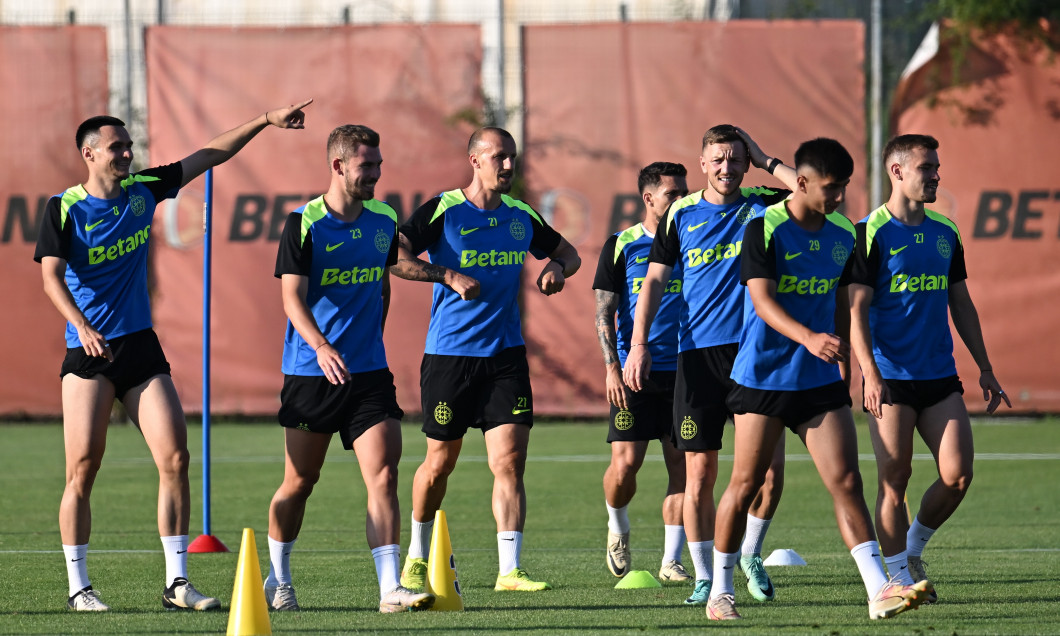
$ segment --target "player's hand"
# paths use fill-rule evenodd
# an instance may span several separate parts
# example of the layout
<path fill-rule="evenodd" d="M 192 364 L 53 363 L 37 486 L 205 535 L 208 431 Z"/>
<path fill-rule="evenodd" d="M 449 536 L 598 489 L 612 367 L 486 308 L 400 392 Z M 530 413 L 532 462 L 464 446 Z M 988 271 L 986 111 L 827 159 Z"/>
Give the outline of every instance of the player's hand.
<path fill-rule="evenodd" d="M 634 391 L 638 392 L 643 389 L 651 367 L 651 356 L 645 345 L 640 345 L 631 347 L 623 371 L 623 378 L 625 385 Z"/>
<path fill-rule="evenodd" d="M 281 128 L 300 129 L 304 128 L 305 115 L 302 109 L 311 104 L 313 100 L 312 98 L 301 103 L 288 106 L 266 112 L 266 118 L 269 124 Z"/>
<path fill-rule="evenodd" d="M 537 285 L 540 292 L 547 296 L 559 292 L 563 289 L 565 282 L 565 278 L 563 274 L 563 266 L 555 260 L 548 262 L 541 272 L 537 281 Z"/>
<path fill-rule="evenodd" d="M 325 343 L 316 350 L 318 364 L 324 372 L 325 376 L 332 385 L 344 384 L 349 377 L 349 373 L 341 354 L 329 343 Z"/>
<path fill-rule="evenodd" d="M 747 132 L 738 127 L 735 127 L 736 131 L 742 138 L 748 149 L 750 159 L 753 165 L 758 168 L 765 169 L 769 158 L 760 148 Z"/>
<path fill-rule="evenodd" d="M 834 334 L 818 333 L 814 333 L 804 345 L 809 352 L 824 361 L 832 364 L 836 364 L 849 359 L 850 348 L 849 344 Z"/>
<path fill-rule="evenodd" d="M 480 292 L 480 283 L 475 279 L 455 271 L 447 269 L 444 278 L 444 283 L 456 292 L 464 300 L 471 300 L 476 298 Z"/>
<path fill-rule="evenodd" d="M 105 358 L 110 362 L 114 362 L 114 357 L 107 339 L 90 325 L 86 325 L 77 329 L 78 337 L 87 355 L 91 357 L 101 357 Z"/>
<path fill-rule="evenodd" d="M 992 371 L 983 371 L 978 382 L 983 390 L 984 400 L 988 400 L 987 412 L 991 414 L 999 407 L 1002 399 L 1010 409 L 1012 407 L 1011 402 L 1008 396 L 1001 387 L 994 375 Z"/>
<path fill-rule="evenodd" d="M 628 410 L 628 390 L 623 381 L 622 371 L 617 362 L 607 366 L 606 381 L 606 390 L 608 402 L 619 409 Z"/>
<path fill-rule="evenodd" d="M 892 404 L 889 389 L 878 373 L 869 372 L 864 374 L 863 403 L 865 407 L 874 417 L 878 419 L 882 418 L 882 405 L 887 404 Z"/>

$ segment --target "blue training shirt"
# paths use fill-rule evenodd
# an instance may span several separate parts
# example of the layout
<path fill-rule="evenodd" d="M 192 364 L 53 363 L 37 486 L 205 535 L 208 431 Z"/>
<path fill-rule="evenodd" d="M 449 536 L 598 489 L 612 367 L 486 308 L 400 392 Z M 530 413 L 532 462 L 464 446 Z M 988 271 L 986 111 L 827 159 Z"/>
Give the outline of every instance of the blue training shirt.
<path fill-rule="evenodd" d="M 617 347 L 620 363 L 624 366 L 629 350 L 632 336 L 635 311 L 642 285 L 648 269 L 649 255 L 655 235 L 648 233 L 641 223 L 608 237 L 602 249 L 593 285 L 594 289 L 613 292 L 619 295 L 619 306 L 617 310 Z M 677 366 L 678 329 L 683 302 L 682 297 L 682 264 L 678 262 L 672 271 L 670 280 L 666 283 L 659 307 L 650 329 L 648 347 L 652 360 L 652 370 L 675 371 Z"/>
<path fill-rule="evenodd" d="M 362 213 L 352 222 L 342 222 L 329 214 L 322 195 L 288 215 L 279 244 L 275 275 L 293 274 L 309 278 L 306 303 L 323 335 L 341 355 L 350 373 L 360 373 L 386 368 L 387 364 L 382 336 L 383 302 L 383 280 L 388 274 L 388 268 L 396 262 L 397 214 L 388 204 L 374 200 L 364 201 Z M 316 354 L 288 319 L 281 367 L 284 375 L 323 376 Z"/>
<path fill-rule="evenodd" d="M 741 282 L 745 284 L 753 278 L 766 278 L 776 281 L 776 300 L 793 318 L 815 332 L 835 333 L 836 289 L 847 284 L 846 275 L 855 240 L 854 225 L 840 213 L 828 214 L 822 228 L 814 232 L 803 229 L 788 217 L 785 201 L 766 209 L 764 216 L 753 220 L 747 227 L 741 267 Z M 739 350 L 731 376 L 741 386 L 758 389 L 791 391 L 821 387 L 842 380 L 839 367 L 819 359 L 804 347 L 776 331 L 756 314 L 749 292 L 745 289 L 745 317 Z"/>
<path fill-rule="evenodd" d="M 149 241 L 154 213 L 158 202 L 175 196 L 182 184 L 183 174 L 180 162 L 131 174 L 120 182 L 120 192 L 115 199 L 100 199 L 88 194 L 83 185 L 78 185 L 50 198 L 43 217 L 34 256 L 38 263 L 48 255 L 66 260 L 65 281 L 78 307 L 95 329 L 109 340 L 152 327 L 147 278 Z M 68 322 L 65 333 L 67 348 L 82 347 L 75 327 Z"/>
<path fill-rule="evenodd" d="M 874 358 L 884 379 L 915 380 L 937 379 L 957 375 L 948 312 L 950 285 L 967 278 L 962 241 L 956 225 L 943 215 L 927 209 L 925 218 L 919 226 L 908 226 L 894 218 L 885 206 L 881 206 L 857 224 L 857 248 L 854 255 L 850 282 L 872 287 L 874 291 L 869 313 Z"/>
<path fill-rule="evenodd" d="M 459 272 L 480 282 L 480 293 L 475 299 L 464 301 L 455 291 L 441 283 L 434 284 L 431 315 L 425 347 L 426 354 L 491 357 L 508 348 L 523 345 L 518 299 L 522 270 L 528 252 L 532 247 L 537 253 L 550 254 L 559 246 L 561 237 L 528 205 L 504 194 L 497 209 L 485 210 L 473 206 L 460 190 L 452 190 L 435 197 L 416 210 L 400 230 L 410 242 L 413 255 L 427 250 L 431 262 Z"/>
<path fill-rule="evenodd" d="M 756 187 L 741 189 L 741 198 L 729 205 L 715 205 L 704 200 L 702 191 L 698 191 L 674 202 L 662 220 L 650 254 L 650 260 L 674 267 L 679 260 L 683 263 L 682 290 L 686 308 L 681 317 L 679 350 L 684 351 L 739 342 L 742 319 L 742 294 L 739 284 L 739 258 L 743 244 L 745 227 L 768 206 L 787 197 L 791 191 Z"/>

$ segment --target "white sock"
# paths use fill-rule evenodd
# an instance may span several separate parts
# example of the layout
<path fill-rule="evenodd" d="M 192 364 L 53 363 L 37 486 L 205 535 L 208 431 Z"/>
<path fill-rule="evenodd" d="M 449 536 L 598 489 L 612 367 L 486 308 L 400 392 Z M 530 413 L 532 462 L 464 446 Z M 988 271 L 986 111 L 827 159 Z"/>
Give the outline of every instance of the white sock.
<path fill-rule="evenodd" d="M 67 545 L 63 544 L 62 546 L 65 558 L 68 576 L 69 592 L 68 596 L 72 596 L 81 590 L 91 585 L 87 573 L 87 558 L 88 544 L 78 545 Z"/>
<path fill-rule="evenodd" d="M 681 564 L 681 556 L 685 541 L 685 534 L 683 525 L 664 525 L 664 551 L 662 559 L 662 566 L 671 561 L 675 561 Z"/>
<path fill-rule="evenodd" d="M 372 554 L 375 564 L 380 593 L 380 598 L 392 591 L 399 585 L 399 544 L 389 544 L 372 549 Z"/>
<path fill-rule="evenodd" d="M 429 554 L 430 545 L 432 537 L 434 524 L 434 519 L 426 522 L 418 522 L 413 518 L 411 524 L 411 537 L 409 549 L 407 555 L 408 558 L 416 558 L 427 559 Z"/>
<path fill-rule="evenodd" d="M 735 567 L 740 556 L 740 552 L 732 553 L 724 553 L 714 550 L 714 576 L 710 594 L 710 598 L 713 599 L 725 594 L 734 595 L 734 584 L 733 579 Z"/>
<path fill-rule="evenodd" d="M 610 532 L 622 534 L 630 532 L 630 525 L 628 515 L 628 506 L 624 506 L 620 508 L 614 508 L 605 502 L 605 504 L 608 514 L 608 527 Z"/>
<path fill-rule="evenodd" d="M 745 533 L 741 547 L 741 554 L 744 556 L 761 554 L 763 541 L 770 525 L 771 519 L 761 519 L 748 514 Z"/>
<path fill-rule="evenodd" d="M 290 556 L 296 539 L 289 542 L 281 542 L 268 537 L 268 544 L 270 556 L 270 570 L 265 582 L 271 586 L 281 583 L 289 584 L 292 582 L 290 564 Z"/>
<path fill-rule="evenodd" d="M 937 529 L 932 529 L 922 524 L 917 516 L 910 525 L 907 535 L 907 549 L 909 556 L 913 556 L 920 557 L 928 542 Z"/>
<path fill-rule="evenodd" d="M 166 570 L 166 587 L 169 587 L 175 579 L 180 578 L 187 579 L 187 563 L 188 535 L 177 535 L 175 536 L 166 536 L 160 537 L 162 543 L 165 556 Z"/>
<path fill-rule="evenodd" d="M 851 552 L 863 581 L 869 599 L 873 598 L 876 594 L 888 581 L 887 577 L 880 562 L 881 551 L 877 541 L 868 541 L 854 547 Z"/>
<path fill-rule="evenodd" d="M 499 574 L 506 575 L 516 568 L 520 567 L 520 558 L 523 533 L 516 531 L 505 531 L 498 532 L 497 536 L 499 563 Z"/>
<path fill-rule="evenodd" d="M 908 554 L 905 550 L 895 555 L 889 557 L 885 555 L 884 559 L 888 574 L 892 577 L 896 577 L 900 581 L 902 585 L 911 585 L 915 583 L 912 579 L 911 575 L 908 570 Z"/>
<path fill-rule="evenodd" d="M 711 580 L 713 575 L 712 570 L 712 557 L 714 542 L 712 541 L 692 542 L 688 543 L 689 552 L 693 563 L 695 580 Z"/>

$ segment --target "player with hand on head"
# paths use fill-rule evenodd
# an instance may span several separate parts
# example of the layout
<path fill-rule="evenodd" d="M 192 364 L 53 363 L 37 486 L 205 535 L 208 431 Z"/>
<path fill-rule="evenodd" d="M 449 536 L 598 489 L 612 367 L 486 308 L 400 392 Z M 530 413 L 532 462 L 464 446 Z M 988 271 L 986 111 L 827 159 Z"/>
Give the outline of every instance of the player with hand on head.
<path fill-rule="evenodd" d="M 59 517 L 60 533 L 67 564 L 69 588 L 68 608 L 78 611 L 105 611 L 109 609 L 89 583 L 86 562 L 91 526 L 90 494 L 104 454 L 108 424 L 114 398 L 119 399 L 145 439 L 159 473 L 158 525 L 166 561 L 166 583 L 161 600 L 164 609 L 218 609 L 218 599 L 201 594 L 187 581 L 187 557 L 190 504 L 187 435 L 185 419 L 163 350 L 152 327 L 147 280 L 149 237 L 156 206 L 205 171 L 228 160 L 268 125 L 292 129 L 304 128 L 304 109 L 312 100 L 272 110 L 214 138 L 202 148 L 176 163 L 132 173 L 133 142 L 122 120 L 107 116 L 91 117 L 78 127 L 75 142 L 88 170 L 87 181 L 49 199 L 43 218 L 34 257 L 42 266 L 44 292 L 67 321 L 66 334 L 67 353 L 61 368 L 66 477 Z"/>
<path fill-rule="evenodd" d="M 850 284 L 852 344 L 864 375 L 864 406 L 870 416 L 869 428 L 877 461 L 879 487 L 876 508 L 876 526 L 888 570 L 905 584 L 928 579 L 921 556 L 930 537 L 952 515 L 964 497 L 972 480 L 973 446 L 972 433 L 953 356 L 953 346 L 947 311 L 980 370 L 979 383 L 990 414 L 1004 401 L 1010 408 L 1012 404 L 995 377 L 986 350 L 978 315 L 967 288 L 963 243 L 955 223 L 924 205 L 935 202 L 940 179 L 939 142 L 929 135 L 909 134 L 895 137 L 884 148 L 884 163 L 892 188 L 889 200 L 857 224 L 857 242 Z M 918 432 L 935 459 L 938 478 L 925 492 L 911 526 L 906 516 L 905 497 L 912 466 L 914 432 Z M 929 582 L 929 603 L 938 600 L 934 588 Z"/>
<path fill-rule="evenodd" d="M 630 392 L 623 382 L 622 367 L 630 348 L 634 313 L 648 266 L 648 256 L 660 220 L 673 201 L 687 195 L 686 169 L 682 164 L 655 162 L 642 169 L 638 177 L 638 188 L 645 205 L 645 215 L 642 222 L 608 238 L 602 249 L 593 286 L 596 300 L 596 328 L 606 367 L 606 394 L 611 407 L 607 441 L 611 444 L 611 461 L 603 477 L 606 510 L 608 514 L 606 565 L 614 576 L 622 577 L 631 569 L 628 506 L 637 489 L 636 476 L 644 461 L 649 442 L 656 439 L 660 441 L 668 478 L 662 509 L 664 525 L 664 548 L 659 577 L 665 581 L 683 582 L 691 579 L 681 563 L 681 553 L 685 542 L 682 515 L 685 481 L 684 456 L 671 442 L 674 386 L 681 301 L 681 267 L 676 268 L 664 291 L 657 318 L 653 323 L 649 342 L 654 362 L 646 388 L 640 392 Z"/>
<path fill-rule="evenodd" d="M 331 132 L 326 145 L 331 177 L 328 192 L 289 214 L 280 240 L 275 273 L 281 280 L 281 294 L 288 319 L 282 362 L 284 377 L 279 418 L 285 437 L 285 478 L 272 499 L 269 512 L 270 569 L 264 585 L 267 603 L 276 610 L 299 610 L 291 579 L 290 554 L 301 527 L 307 501 L 319 477 L 332 436 L 338 432 L 344 448 L 354 452 L 367 490 L 366 536 L 375 564 L 380 594 L 379 612 L 388 613 L 431 608 L 435 596 L 402 588 L 399 582 L 399 546 L 400 518 L 397 483 L 401 444 L 400 418 L 404 415 L 397 403 L 393 377 L 387 364 L 383 341 L 383 329 L 390 301 L 389 267 L 397 261 L 397 215 L 390 206 L 373 198 L 382 163 L 379 134 L 364 125 L 343 125 Z"/>
<path fill-rule="evenodd" d="M 791 191 L 764 187 L 744 188 L 740 186 L 751 165 L 768 171 L 791 188 L 796 184 L 794 170 L 764 153 L 745 131 L 731 125 L 717 125 L 703 134 L 700 166 L 708 181 L 707 187 L 674 202 L 662 220 L 650 253 L 650 260 L 635 313 L 631 348 L 623 370 L 626 385 L 635 391 L 642 390 L 654 363 L 651 330 L 673 268 L 681 264 L 683 302 L 671 438 L 677 449 L 685 452 L 686 472 L 683 519 L 696 579 L 687 604 L 706 604 L 711 590 L 715 513 L 714 494 L 724 423 L 732 415 L 724 400 L 733 386 L 730 376 L 743 322 L 743 295 L 739 283 L 739 260 L 745 227 L 769 205 L 784 199 Z M 775 589 L 763 566 L 760 554 L 763 539 L 779 502 L 783 481 L 784 445 L 778 445 L 767 480 L 749 515 L 741 565 L 748 579 L 748 590 L 757 601 L 773 600 Z"/>
<path fill-rule="evenodd" d="M 831 497 L 841 535 L 855 560 L 868 595 L 870 619 L 885 618 L 916 607 L 926 598 L 926 583 L 907 586 L 887 578 L 879 560 L 880 551 L 864 499 L 858 466 L 856 434 L 850 407 L 847 285 L 849 258 L 854 246 L 854 225 L 835 209 L 841 204 L 853 169 L 853 160 L 839 141 L 821 138 L 802 143 L 795 155 L 797 186 L 791 198 L 767 208 L 764 215 L 750 222 L 745 234 L 740 279 L 746 286 L 745 320 L 732 376 L 736 384 L 727 400 L 735 415 L 734 461 L 731 479 L 718 507 L 714 561 L 715 579 L 706 611 L 710 620 L 740 619 L 734 600 L 732 571 L 740 555 L 738 551 L 746 513 L 762 485 L 776 446 L 788 427 L 802 439 Z"/>
<path fill-rule="evenodd" d="M 428 553 L 435 515 L 442 502 L 468 427 L 483 430 L 489 467 L 493 475 L 492 508 L 497 526 L 499 569 L 494 590 L 542 591 L 551 587 L 547 582 L 531 580 L 520 562 L 526 510 L 524 475 L 530 430 L 533 422 L 533 404 L 526 349 L 522 336 L 518 298 L 521 274 L 528 251 L 550 257 L 537 279 L 537 289 L 547 296 L 561 291 L 567 279 L 578 271 L 581 263 L 576 249 L 554 230 L 528 205 L 509 196 L 513 181 L 517 146 L 511 134 L 498 127 L 478 129 L 469 140 L 467 155 L 473 178 L 467 187 L 442 193 L 419 208 L 400 229 L 398 263 L 390 271 L 403 279 L 434 282 L 432 311 L 421 369 L 421 400 L 428 451 L 414 478 L 411 542 L 402 574 L 402 584 L 414 590 L 424 587 Z M 426 250 L 430 256 L 429 264 L 415 256 Z"/>

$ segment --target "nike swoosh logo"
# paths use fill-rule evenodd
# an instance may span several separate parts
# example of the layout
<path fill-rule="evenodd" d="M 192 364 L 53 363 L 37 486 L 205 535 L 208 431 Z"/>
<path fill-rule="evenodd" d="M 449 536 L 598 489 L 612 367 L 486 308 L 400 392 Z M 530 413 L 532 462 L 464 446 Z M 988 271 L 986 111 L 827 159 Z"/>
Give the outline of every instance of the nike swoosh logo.
<path fill-rule="evenodd" d="M 635 260 L 638 264 L 646 262 L 648 259 L 648 257 L 637 257 Z"/>
<path fill-rule="evenodd" d="M 700 227 L 709 223 L 709 221 L 705 221 L 695 225 L 689 225 L 687 229 L 688 233 L 694 231 Z"/>
<path fill-rule="evenodd" d="M 340 242 L 340 243 L 333 245 L 330 244 L 326 245 L 326 250 L 327 252 L 331 252 L 338 248 L 339 247 L 344 244 L 344 242 Z"/>
<path fill-rule="evenodd" d="M 793 254 L 788 252 L 785 253 L 785 260 L 791 260 L 801 255 L 802 251 Z"/>
<path fill-rule="evenodd" d="M 734 566 L 723 566 L 723 569 L 726 570 L 730 570 L 734 568 Z"/>
<path fill-rule="evenodd" d="M 759 587 L 759 588 L 763 593 L 766 596 L 772 596 L 774 593 L 774 589 L 772 584 L 770 580 L 770 584 L 768 588 L 763 588 Z"/>
<path fill-rule="evenodd" d="M 889 251 L 892 256 L 897 254 L 906 248 L 909 245 L 905 245 L 900 248 L 896 249 L 892 248 Z"/>
<path fill-rule="evenodd" d="M 514 538 L 501 538 L 501 540 L 510 541 L 514 541 Z"/>
<path fill-rule="evenodd" d="M 462 236 L 463 235 L 466 235 L 471 233 L 480 229 L 479 227 L 475 227 L 470 229 L 461 228 L 460 232 Z"/>
<path fill-rule="evenodd" d="M 77 562 L 83 560 L 84 560 L 85 557 L 80 557 L 82 558 L 75 559 L 71 559 L 71 562 Z"/>
<path fill-rule="evenodd" d="M 100 220 L 90 225 L 86 223 L 85 228 L 86 231 L 90 231 L 99 225 L 104 221 Z"/>
<path fill-rule="evenodd" d="M 874 558 L 877 558 L 881 555 L 877 554 L 872 554 L 871 556 Z"/>
<path fill-rule="evenodd" d="M 526 413 L 531 411 L 531 409 L 517 409 L 513 408 L 512 410 L 512 414 L 515 415 Z"/>
<path fill-rule="evenodd" d="M 175 553 L 179 554 L 183 554 L 187 552 L 186 548 L 185 550 L 180 550 Z"/>

